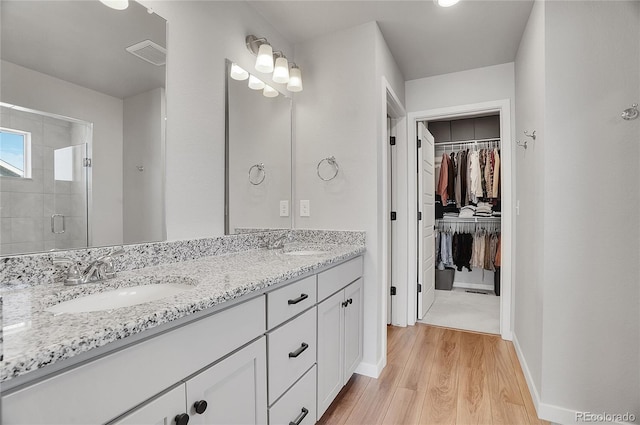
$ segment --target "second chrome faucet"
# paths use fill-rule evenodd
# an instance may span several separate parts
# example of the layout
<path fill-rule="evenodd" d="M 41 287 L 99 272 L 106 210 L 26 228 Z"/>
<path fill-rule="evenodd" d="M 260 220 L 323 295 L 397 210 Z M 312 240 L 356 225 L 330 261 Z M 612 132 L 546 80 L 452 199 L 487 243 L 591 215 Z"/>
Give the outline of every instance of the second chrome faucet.
<path fill-rule="evenodd" d="M 57 257 L 53 259 L 53 265 L 59 265 L 68 264 L 69 266 L 64 281 L 64 285 L 71 286 L 85 283 L 101 281 L 115 277 L 116 274 L 113 262 L 113 257 L 124 254 L 124 250 L 121 248 L 115 250 L 92 261 L 89 264 L 82 272 L 76 262 L 67 257 Z"/>

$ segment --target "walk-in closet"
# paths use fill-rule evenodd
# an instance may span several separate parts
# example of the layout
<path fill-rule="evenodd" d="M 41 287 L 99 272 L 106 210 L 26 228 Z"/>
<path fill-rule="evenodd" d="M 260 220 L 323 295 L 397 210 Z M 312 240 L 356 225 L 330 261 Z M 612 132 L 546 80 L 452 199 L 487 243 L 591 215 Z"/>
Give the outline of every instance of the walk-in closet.
<path fill-rule="evenodd" d="M 420 322 L 452 328 L 499 334 L 500 326 L 501 218 L 502 213 L 501 190 L 502 190 L 500 115 L 487 115 L 425 122 L 426 128 L 433 137 L 433 183 L 435 224 L 433 241 L 434 247 L 435 300 Z"/>

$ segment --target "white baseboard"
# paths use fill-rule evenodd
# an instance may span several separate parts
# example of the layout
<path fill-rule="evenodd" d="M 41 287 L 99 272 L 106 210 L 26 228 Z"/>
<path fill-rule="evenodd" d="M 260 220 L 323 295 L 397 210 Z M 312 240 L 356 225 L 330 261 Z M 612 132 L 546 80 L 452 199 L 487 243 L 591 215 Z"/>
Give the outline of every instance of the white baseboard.
<path fill-rule="evenodd" d="M 356 369 L 355 373 L 377 379 L 386 365 L 386 356 L 382 357 L 377 364 L 361 362 Z"/>
<path fill-rule="evenodd" d="M 533 382 L 532 376 L 524 357 L 522 351 L 515 334 L 512 339 L 517 356 L 525 377 L 526 382 L 534 404 L 537 414 L 539 418 L 555 424 L 567 425 L 584 423 L 584 421 L 580 422 L 576 421 L 578 411 L 542 402 L 538 391 Z M 625 425 L 625 423 L 617 422 L 609 422 L 613 424 Z"/>
<path fill-rule="evenodd" d="M 459 282 L 454 281 L 453 286 L 455 288 L 468 289 L 472 290 L 493 291 L 494 289 L 494 285 L 486 284 L 475 283 Z"/>
<path fill-rule="evenodd" d="M 531 373 L 526 362 L 517 338 L 515 334 L 512 333 L 512 342 L 514 345 L 515 351 L 525 378 L 528 388 L 533 400 L 534 406 L 539 417 L 541 416 L 540 411 L 540 397 L 537 388 L 535 387 Z"/>

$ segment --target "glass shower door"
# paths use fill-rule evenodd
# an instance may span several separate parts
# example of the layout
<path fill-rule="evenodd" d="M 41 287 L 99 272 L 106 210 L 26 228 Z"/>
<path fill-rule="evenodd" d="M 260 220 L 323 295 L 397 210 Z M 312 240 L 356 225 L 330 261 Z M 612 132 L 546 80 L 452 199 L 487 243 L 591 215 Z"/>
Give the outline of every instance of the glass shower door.
<path fill-rule="evenodd" d="M 87 153 L 87 143 L 53 149 L 53 192 L 51 198 L 53 207 L 50 213 L 48 231 L 48 241 L 45 241 L 45 249 L 65 249 L 87 247 L 88 243 L 87 203 L 88 171 L 90 164 Z"/>

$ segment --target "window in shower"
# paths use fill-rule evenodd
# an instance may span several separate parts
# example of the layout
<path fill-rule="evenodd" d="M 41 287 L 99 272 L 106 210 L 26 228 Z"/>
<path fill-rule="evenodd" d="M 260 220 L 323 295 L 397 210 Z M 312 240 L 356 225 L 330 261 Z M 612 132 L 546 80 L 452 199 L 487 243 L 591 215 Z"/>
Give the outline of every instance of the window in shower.
<path fill-rule="evenodd" d="M 0 176 L 6 177 L 27 178 L 31 178 L 31 133 L 23 131 L 0 127 Z"/>

